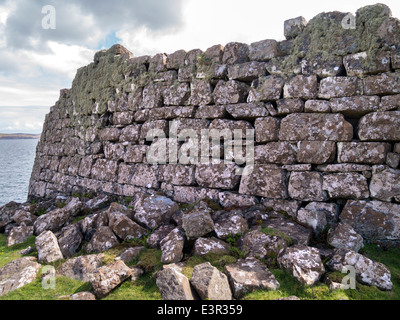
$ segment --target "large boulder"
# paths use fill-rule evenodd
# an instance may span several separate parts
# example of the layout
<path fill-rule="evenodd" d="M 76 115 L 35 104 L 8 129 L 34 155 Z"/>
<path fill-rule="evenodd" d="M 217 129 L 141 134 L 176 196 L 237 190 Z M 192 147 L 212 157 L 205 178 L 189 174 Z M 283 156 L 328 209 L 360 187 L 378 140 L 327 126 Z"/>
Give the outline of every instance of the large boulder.
<path fill-rule="evenodd" d="M 65 258 L 69 258 L 73 256 L 79 249 L 83 240 L 83 235 L 78 224 L 74 224 L 67 227 L 63 228 L 58 238 L 58 242 L 62 253 Z"/>
<path fill-rule="evenodd" d="M 347 249 L 335 249 L 334 256 L 327 263 L 328 268 L 334 271 L 341 271 L 345 267 L 351 266 L 354 267 L 356 274 L 356 278 L 359 282 L 367 285 L 374 286 L 381 290 L 387 290 L 389 291 L 393 289 L 393 285 L 391 279 L 391 273 L 389 269 L 381 263 L 372 260 L 362 255 Z"/>
<path fill-rule="evenodd" d="M 3 228 L 9 224 L 13 221 L 13 217 L 16 212 L 16 209 L 17 211 L 19 206 L 18 204 L 14 202 L 11 202 L 1 207 L 0 208 L 0 229 Z"/>
<path fill-rule="evenodd" d="M 227 276 L 214 267 L 208 262 L 195 266 L 190 282 L 195 289 L 199 295 L 201 299 L 206 300 L 232 300 L 232 295 L 229 283 Z"/>
<path fill-rule="evenodd" d="M 56 236 L 50 231 L 45 231 L 38 236 L 35 241 L 36 248 L 38 252 L 38 260 L 45 263 L 51 263 L 63 259 L 63 255 L 60 249 Z"/>
<path fill-rule="evenodd" d="M 364 246 L 362 236 L 357 233 L 351 226 L 345 223 L 340 223 L 336 226 L 331 228 L 328 233 L 327 242 L 330 245 L 335 248 L 342 248 L 351 250 L 357 252 Z"/>
<path fill-rule="evenodd" d="M 195 209 L 188 213 L 185 213 L 182 218 L 182 226 L 185 231 L 186 235 L 189 239 L 196 239 L 201 237 L 213 231 L 214 231 L 215 226 L 210 214 L 211 210 L 208 208 L 198 208 L 200 209 Z"/>
<path fill-rule="evenodd" d="M 222 215 L 215 224 L 215 232 L 220 239 L 226 240 L 230 236 L 234 236 L 239 235 L 245 233 L 248 229 L 248 224 L 246 220 L 238 213 L 233 212 L 228 214 Z"/>
<path fill-rule="evenodd" d="M 150 229 L 154 229 L 158 227 L 171 218 L 173 214 L 179 210 L 179 205 L 170 199 L 166 197 L 162 196 L 151 196 L 147 197 L 139 197 L 134 205 L 135 211 L 134 219 L 144 225 Z"/>
<path fill-rule="evenodd" d="M 100 268 L 89 276 L 90 280 L 90 283 L 97 298 L 102 298 L 106 296 L 110 292 L 120 284 L 131 276 L 131 269 L 126 266 L 124 262 L 120 260 Z"/>
<path fill-rule="evenodd" d="M 193 254 L 199 256 L 210 254 L 214 254 L 219 255 L 229 254 L 231 249 L 230 245 L 223 241 L 214 237 L 210 237 L 212 238 L 199 238 L 195 241 L 194 245 Z"/>
<path fill-rule="evenodd" d="M 167 237 L 170 232 L 175 229 L 175 225 L 171 224 L 169 224 L 161 226 L 157 229 L 148 237 L 146 241 L 147 245 L 151 248 L 156 248 L 160 247 L 160 242 L 166 237 Z"/>
<path fill-rule="evenodd" d="M 7 244 L 6 242 L 7 247 L 14 246 L 12 245 L 23 243 L 31 236 L 32 236 L 34 231 L 34 227 L 32 226 L 20 226 L 18 227 L 13 227 L 10 232 L 7 238 Z"/>
<path fill-rule="evenodd" d="M 104 226 L 98 228 L 87 246 L 86 251 L 89 253 L 97 253 L 106 251 L 119 244 L 119 242 L 117 238 L 110 227 Z"/>
<path fill-rule="evenodd" d="M 161 252 L 162 250 L 161 262 L 165 264 L 176 263 L 181 261 L 183 257 L 183 249 L 185 240 L 185 236 L 181 229 L 176 228 L 170 232 L 167 237 L 166 237 L 160 242 Z"/>
<path fill-rule="evenodd" d="M 356 232 L 360 234 L 365 240 L 376 242 L 390 240 L 398 240 L 400 237 L 400 205 L 392 203 L 377 201 L 357 201 L 349 200 L 346 204 L 340 216 L 341 221 L 352 226 Z"/>
<path fill-rule="evenodd" d="M 34 215 L 27 211 L 21 209 L 16 211 L 12 218 L 19 226 L 33 226 L 33 225 L 37 218 L 38 217 Z"/>
<path fill-rule="evenodd" d="M 289 247 L 280 253 L 278 257 L 278 262 L 281 267 L 288 271 L 301 283 L 305 285 L 314 285 L 321 277 L 325 271 L 324 265 L 321 260 L 320 254 L 318 250 L 314 248 L 300 245 L 295 245 L 297 246 Z"/>
<path fill-rule="evenodd" d="M 40 270 L 41 266 L 34 257 L 25 257 L 16 259 L 6 265 L 0 269 L 0 296 L 4 295 L 14 290 L 18 289 L 35 280 Z"/>
<path fill-rule="evenodd" d="M 69 259 L 64 263 L 57 269 L 57 275 L 63 276 L 85 282 L 88 282 L 90 279 L 90 275 L 96 271 L 102 266 L 102 262 L 104 258 L 104 254 L 99 254 L 93 255 L 82 256 L 74 258 Z"/>
<path fill-rule="evenodd" d="M 274 275 L 270 272 L 266 266 L 254 258 L 250 257 L 251 258 L 241 259 L 233 264 L 225 266 L 225 271 L 228 276 L 233 293 L 234 299 L 240 299 L 246 294 L 258 289 L 277 290 L 280 286 Z"/>
<path fill-rule="evenodd" d="M 191 286 L 188 278 L 174 268 L 165 268 L 157 273 L 156 283 L 160 291 L 163 300 L 195 300 L 196 295 Z"/>
<path fill-rule="evenodd" d="M 109 220 L 109 226 L 118 237 L 124 241 L 136 239 L 144 237 L 147 233 L 147 230 L 139 225 L 124 214 L 124 213 L 123 212 L 108 212 Z"/>

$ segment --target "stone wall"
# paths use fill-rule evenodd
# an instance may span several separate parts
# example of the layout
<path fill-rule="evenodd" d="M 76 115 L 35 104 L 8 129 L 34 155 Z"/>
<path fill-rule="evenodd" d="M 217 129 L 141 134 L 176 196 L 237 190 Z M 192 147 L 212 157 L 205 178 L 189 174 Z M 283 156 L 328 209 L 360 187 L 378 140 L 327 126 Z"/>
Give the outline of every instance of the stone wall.
<path fill-rule="evenodd" d="M 248 207 L 258 204 L 284 212 L 296 219 L 307 210 L 327 210 L 351 225 L 366 239 L 375 241 L 400 240 L 400 21 L 391 17 L 390 9 L 382 4 L 359 9 L 355 17 L 347 13 L 333 12 L 320 14 L 307 23 L 302 17 L 285 21 L 285 41 L 265 40 L 250 44 L 234 43 L 213 46 L 204 52 L 198 49 L 187 52 L 182 50 L 169 54 L 135 57 L 119 44 L 95 54 L 93 63 L 78 70 L 71 89 L 62 89 L 59 99 L 46 117 L 30 184 L 30 198 L 91 191 L 134 197 L 140 192 L 164 193 L 178 202 L 192 203 L 202 199 L 212 199 L 225 208 Z M 254 139 L 233 142 L 233 136 L 207 148 L 220 151 L 220 163 L 212 156 L 205 158 L 201 153 L 198 159 L 182 156 L 196 144 L 196 137 L 185 139 L 184 129 L 193 129 L 199 137 L 209 129 L 239 131 L 250 134 L 254 128 Z M 148 159 L 160 146 L 167 146 L 169 158 L 178 157 L 156 164 Z M 248 158 L 229 152 L 232 145 L 238 143 L 245 153 L 254 143 L 254 157 Z M 158 128 L 159 137 L 148 142 L 148 133 Z M 353 28 L 347 23 L 355 20 Z M 234 161 L 228 164 L 224 157 Z M 178 135 L 181 139 L 170 139 Z"/>

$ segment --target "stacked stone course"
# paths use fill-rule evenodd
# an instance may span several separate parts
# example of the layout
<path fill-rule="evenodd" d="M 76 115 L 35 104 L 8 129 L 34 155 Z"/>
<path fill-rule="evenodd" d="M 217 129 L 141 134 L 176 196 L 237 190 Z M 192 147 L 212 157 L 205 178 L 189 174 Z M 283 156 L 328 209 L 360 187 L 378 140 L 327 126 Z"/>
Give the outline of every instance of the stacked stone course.
<path fill-rule="evenodd" d="M 230 43 L 225 46 L 217 45 L 204 51 L 197 49 L 187 52 L 180 50 L 174 53 L 137 57 L 119 44 L 95 54 L 93 63 L 78 70 L 71 89 L 61 90 L 60 97 L 46 117 L 37 153 L 29 190 L 30 197 L 49 197 L 59 194 L 71 194 L 85 190 L 133 197 L 142 192 L 155 193 L 161 191 L 177 202 L 191 203 L 204 199 L 212 199 L 226 208 L 249 206 L 265 202 L 274 208 L 291 205 L 296 208 L 289 214 L 297 219 L 297 212 L 311 205 L 327 203 L 339 207 L 339 218 L 349 224 L 367 240 L 397 242 L 400 238 L 399 222 L 400 216 L 400 21 L 391 17 L 390 9 L 383 5 L 363 7 L 356 12 L 356 29 L 344 29 L 341 23 L 346 14 L 337 12 L 320 14 L 307 23 L 302 17 L 285 22 L 286 41 L 265 40 L 250 44 Z M 164 163 L 154 164 L 149 161 L 149 152 L 164 142 L 169 150 L 175 147 L 182 155 L 190 146 L 191 140 L 178 141 L 174 147 L 171 132 L 180 133 L 185 129 L 194 129 L 198 135 L 205 129 L 255 130 L 254 166 L 248 175 L 239 175 L 240 170 L 254 164 L 245 163 L 224 163 L 224 151 L 231 140 L 226 140 L 216 147 L 221 153 L 221 163 L 197 163 Z M 161 136 L 153 141 L 146 141 L 147 133 L 157 128 Z"/>

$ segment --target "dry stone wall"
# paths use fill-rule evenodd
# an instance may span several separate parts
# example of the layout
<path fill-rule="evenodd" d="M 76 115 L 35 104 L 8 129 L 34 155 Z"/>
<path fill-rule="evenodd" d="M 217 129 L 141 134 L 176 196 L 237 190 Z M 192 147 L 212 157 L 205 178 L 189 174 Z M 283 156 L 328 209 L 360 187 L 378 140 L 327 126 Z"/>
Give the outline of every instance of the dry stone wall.
<path fill-rule="evenodd" d="M 29 192 L 30 198 L 91 191 L 134 197 L 141 192 L 155 193 L 162 192 L 177 202 L 192 203 L 202 199 L 212 199 L 225 208 L 250 207 L 258 204 L 281 211 L 298 220 L 305 219 L 310 212 L 324 211 L 334 215 L 326 219 L 343 221 L 350 225 L 367 240 L 397 242 L 400 238 L 400 23 L 384 4 L 360 8 L 355 16 L 339 12 L 321 13 L 308 22 L 301 17 L 285 21 L 285 41 L 264 40 L 250 44 L 234 43 L 213 46 L 204 52 L 198 49 L 151 56 L 134 57 L 125 47 L 117 45 L 95 54 L 94 62 L 78 70 L 71 89 L 62 89 L 59 99 L 46 117 L 32 175 Z M 211 141 L 208 135 L 212 130 L 222 135 Z M 346 25 L 348 18 L 356 23 L 352 28 Z"/>

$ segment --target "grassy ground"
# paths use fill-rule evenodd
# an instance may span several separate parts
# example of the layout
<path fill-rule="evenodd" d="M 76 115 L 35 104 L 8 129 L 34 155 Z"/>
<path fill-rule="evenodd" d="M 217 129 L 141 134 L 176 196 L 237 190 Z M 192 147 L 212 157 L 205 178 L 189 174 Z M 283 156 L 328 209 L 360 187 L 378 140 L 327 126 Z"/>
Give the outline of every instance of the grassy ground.
<path fill-rule="evenodd" d="M 245 296 L 244 300 L 271 300 L 294 295 L 304 300 L 400 300 L 400 249 L 390 249 L 385 251 L 375 245 L 368 245 L 363 249 L 362 253 L 372 259 L 383 263 L 391 270 L 394 289 L 390 292 L 383 292 L 374 287 L 370 287 L 358 284 L 356 290 L 344 290 L 330 291 L 326 284 L 320 283 L 312 287 L 304 287 L 285 271 L 277 269 L 270 269 L 281 285 L 279 290 L 275 291 L 257 290 Z M 137 282 L 126 281 L 110 293 L 104 300 L 160 300 L 161 296 L 155 283 L 155 274 L 162 266 L 160 261 L 161 251 L 152 249 L 144 249 L 136 260 L 128 265 L 137 265 L 147 271 Z M 40 275 L 35 281 L 0 298 L 0 300 L 56 300 L 63 296 L 91 289 L 90 284 L 57 276 L 55 289 L 43 289 Z M 209 262 L 222 271 L 225 265 L 235 262 L 236 258 L 232 256 L 216 256 L 211 255 L 204 257 L 191 257 L 186 260 L 186 264 L 182 272 L 190 279 L 195 265 L 205 262 Z M 21 249 L 34 245 L 34 237 L 29 238 L 26 243 L 7 248 L 5 235 L 0 234 L 0 268 L 15 259 L 21 257 L 18 253 Z M 105 263 L 113 261 L 114 257 L 123 251 L 130 244 L 124 244 L 106 253 Z M 338 273 L 327 273 L 329 277 L 340 282 L 342 274 Z M 62 263 L 59 262 L 53 265 L 57 268 Z M 35 256 L 36 251 L 30 255 Z"/>

